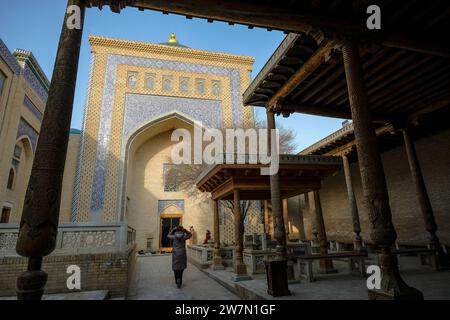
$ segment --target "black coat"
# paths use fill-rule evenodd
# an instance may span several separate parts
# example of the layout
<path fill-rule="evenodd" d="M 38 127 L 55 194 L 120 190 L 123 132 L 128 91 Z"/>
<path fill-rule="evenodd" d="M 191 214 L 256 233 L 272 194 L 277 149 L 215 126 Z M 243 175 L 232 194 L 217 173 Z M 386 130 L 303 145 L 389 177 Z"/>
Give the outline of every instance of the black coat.
<path fill-rule="evenodd" d="M 189 232 L 176 231 L 172 230 L 167 237 L 173 241 L 172 262 L 172 270 L 176 271 L 183 270 L 187 268 L 186 242 L 190 238 L 192 237 L 192 234 Z"/>

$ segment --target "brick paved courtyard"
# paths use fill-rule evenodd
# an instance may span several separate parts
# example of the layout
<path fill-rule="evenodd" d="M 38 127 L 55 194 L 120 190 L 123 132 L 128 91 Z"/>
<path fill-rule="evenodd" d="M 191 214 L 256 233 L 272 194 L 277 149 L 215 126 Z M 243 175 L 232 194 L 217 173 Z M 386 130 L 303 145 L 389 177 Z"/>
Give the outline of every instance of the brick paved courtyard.
<path fill-rule="evenodd" d="M 214 271 L 207 269 L 201 271 L 192 264 L 188 264 L 182 289 L 177 289 L 174 283 L 171 267 L 171 255 L 163 256 L 138 257 L 129 289 L 129 299 L 136 300 L 222 300 L 237 299 L 241 297 L 252 299 L 274 299 L 267 294 L 267 284 L 264 274 L 254 275 L 252 281 L 232 282 L 232 270 Z M 345 266 L 337 261 L 336 266 L 340 271 L 338 275 L 319 276 L 317 281 L 310 283 L 303 281 L 299 283 L 289 285 L 292 295 L 288 297 L 281 297 L 276 299 L 303 300 L 364 300 L 368 298 L 364 279 L 360 277 L 344 274 Z M 424 294 L 425 299 L 442 299 L 446 300 L 450 299 L 450 271 L 435 272 L 431 270 L 420 268 L 415 258 L 402 258 L 402 275 L 407 283 L 421 290 Z"/>
<path fill-rule="evenodd" d="M 218 283 L 191 264 L 188 264 L 188 268 L 185 271 L 182 289 L 176 288 L 174 280 L 173 272 L 171 268 L 171 255 L 164 255 L 160 256 L 138 257 L 130 284 L 128 299 L 133 300 L 213 300 L 235 300 L 240 298 L 233 294 Z"/>

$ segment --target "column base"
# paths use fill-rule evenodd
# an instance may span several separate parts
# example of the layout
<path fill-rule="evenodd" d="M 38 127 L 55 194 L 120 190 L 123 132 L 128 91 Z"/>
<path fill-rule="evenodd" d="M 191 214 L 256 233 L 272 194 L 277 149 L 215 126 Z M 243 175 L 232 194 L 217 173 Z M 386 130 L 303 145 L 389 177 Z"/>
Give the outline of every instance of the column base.
<path fill-rule="evenodd" d="M 223 265 L 221 256 L 214 256 L 213 259 L 213 263 L 211 267 L 214 270 L 223 270 L 226 268 Z"/>
<path fill-rule="evenodd" d="M 247 269 L 246 265 L 242 263 L 239 263 L 234 265 L 234 269 L 235 277 L 248 277 L 247 270 Z"/>
<path fill-rule="evenodd" d="M 234 275 L 233 274 L 232 279 L 234 282 L 238 282 L 252 280 L 252 277 L 248 275 Z"/>
<path fill-rule="evenodd" d="M 370 289 L 368 294 L 370 300 L 423 300 L 424 298 L 422 292 L 414 288 L 407 285 L 401 277 L 399 272 L 397 256 L 389 253 L 384 253 L 379 256 L 381 271 L 381 289 Z"/>
<path fill-rule="evenodd" d="M 33 271 L 27 271 L 23 273 L 18 277 L 17 282 L 17 296 L 18 300 L 41 300 L 44 292 L 45 285 L 47 281 L 47 273 L 41 270 L 35 270 Z"/>
<path fill-rule="evenodd" d="M 222 264 L 218 265 L 214 265 L 214 263 L 211 267 L 212 270 L 225 270 L 225 268 Z"/>

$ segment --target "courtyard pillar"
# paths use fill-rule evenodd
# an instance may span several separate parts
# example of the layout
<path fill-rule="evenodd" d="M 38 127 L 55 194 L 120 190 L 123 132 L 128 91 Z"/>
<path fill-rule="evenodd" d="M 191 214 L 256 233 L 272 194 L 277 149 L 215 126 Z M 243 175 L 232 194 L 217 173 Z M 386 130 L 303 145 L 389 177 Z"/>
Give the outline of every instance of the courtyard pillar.
<path fill-rule="evenodd" d="M 319 191 L 315 190 L 313 193 L 314 197 L 315 212 L 316 218 L 316 223 L 318 236 L 319 240 L 320 252 L 321 255 L 328 255 L 328 242 L 326 232 L 321 204 Z M 333 264 L 332 260 L 327 259 L 325 260 L 320 260 L 320 269 L 321 273 L 332 273 L 337 271 L 333 268 Z"/>
<path fill-rule="evenodd" d="M 437 268 L 449 268 L 449 257 L 444 253 L 438 237 L 436 234 L 437 230 L 437 223 L 436 225 L 434 214 L 425 184 L 421 168 L 419 163 L 415 146 L 407 129 L 402 129 L 403 136 L 412 179 L 416 189 L 416 193 L 418 198 L 426 229 L 430 236 L 430 247 L 437 251 Z"/>
<path fill-rule="evenodd" d="M 286 241 L 287 240 L 289 239 L 290 230 L 289 227 L 289 210 L 288 199 L 283 199 L 282 202 L 283 214 L 283 218 L 285 226 Z"/>
<path fill-rule="evenodd" d="M 360 235 L 361 231 L 359 216 L 356 199 L 354 192 L 353 187 L 350 168 L 348 158 L 346 154 L 342 155 L 344 171 L 345 178 L 347 190 L 348 200 L 350 206 L 351 214 L 352 219 L 353 231 L 355 235 L 355 239 L 354 246 L 355 250 L 362 250 L 362 239 Z"/>
<path fill-rule="evenodd" d="M 234 265 L 235 281 L 245 280 L 249 279 L 246 266 L 243 260 L 243 245 L 244 227 L 242 217 L 241 207 L 240 202 L 240 191 L 236 188 L 233 193 L 234 195 L 233 209 L 234 211 L 235 233 L 235 246 Z"/>
<path fill-rule="evenodd" d="M 277 258 L 274 260 L 266 261 L 266 272 L 268 287 L 268 293 L 273 296 L 286 296 L 291 294 L 288 288 L 288 274 L 292 274 L 288 270 L 286 248 L 286 239 L 285 226 L 283 216 L 280 183 L 280 176 L 278 171 L 277 173 L 270 176 L 270 186 L 274 237 L 277 242 L 276 249 Z M 272 152 L 277 152 L 277 150 L 272 150 L 272 130 L 276 130 L 275 117 L 274 112 L 267 108 L 268 145 L 268 150 L 272 156 Z"/>
<path fill-rule="evenodd" d="M 311 252 L 314 253 L 319 253 L 318 235 L 317 232 L 316 222 L 312 214 L 311 210 L 310 197 L 310 193 L 308 192 L 304 194 L 305 206 L 305 211 L 308 215 L 309 218 L 310 216 L 311 226 L 311 232 L 313 236 L 311 240 Z"/>
<path fill-rule="evenodd" d="M 280 187 L 280 179 L 279 172 L 275 174 L 270 176 L 270 180 L 271 200 L 273 220 L 274 230 L 274 237 L 277 242 L 277 246 L 276 249 L 278 258 L 282 260 L 286 259 L 286 236 L 284 219 L 283 218 L 282 203 Z M 272 135 L 271 131 L 276 129 L 275 120 L 275 116 L 273 111 L 268 110 L 267 112 L 269 139 L 268 138 L 269 148 L 270 152 L 272 152 L 271 148 L 272 144 L 271 141 Z"/>
<path fill-rule="evenodd" d="M 364 83 L 363 71 L 358 44 L 348 41 L 343 44 L 342 50 L 350 104 L 358 155 L 363 190 L 368 212 L 371 229 L 371 237 L 374 244 L 379 247 L 381 252 L 379 258 L 382 277 L 380 290 L 369 290 L 369 299 L 423 299 L 422 293 L 406 284 L 400 276 L 397 258 L 391 251 L 397 237 L 395 229 L 393 225 L 388 193 L 381 157 L 378 151 L 376 135 L 372 124 L 366 89 Z"/>
<path fill-rule="evenodd" d="M 301 196 L 298 196 L 298 205 L 299 223 L 299 239 L 302 241 L 306 241 L 305 229 L 304 224 L 304 214 L 302 206 Z M 306 207 L 306 204 L 305 205 Z"/>
<path fill-rule="evenodd" d="M 69 0 L 67 6 L 77 6 L 80 10 L 79 14 L 80 24 L 78 29 L 71 23 L 69 18 L 73 17 L 74 12 L 67 10 L 63 23 L 60 39 L 45 111 L 41 126 L 37 147 L 25 199 L 20 225 L 20 229 L 16 246 L 17 253 L 29 258 L 27 271 L 19 276 L 17 282 L 19 300 L 38 300 L 42 298 L 48 274 L 41 270 L 43 256 L 49 255 L 54 249 L 56 245 L 56 237 L 58 228 L 62 183 L 68 143 L 76 81 L 85 12 L 85 2 L 81 0 Z"/>
<path fill-rule="evenodd" d="M 213 269 L 216 270 L 223 270 L 224 268 L 220 251 L 220 236 L 219 215 L 219 207 L 218 200 L 214 200 L 214 232 L 214 242 L 213 263 Z"/>
<path fill-rule="evenodd" d="M 270 233 L 269 216 L 269 210 L 268 201 L 266 200 L 264 200 L 264 230 L 265 234 L 269 235 Z"/>

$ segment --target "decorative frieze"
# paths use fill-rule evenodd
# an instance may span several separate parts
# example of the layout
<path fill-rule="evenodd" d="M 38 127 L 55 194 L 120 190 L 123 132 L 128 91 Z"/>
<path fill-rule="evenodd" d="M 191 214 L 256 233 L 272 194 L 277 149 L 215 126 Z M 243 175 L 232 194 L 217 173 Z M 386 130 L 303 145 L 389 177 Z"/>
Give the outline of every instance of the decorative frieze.
<path fill-rule="evenodd" d="M 75 232 L 64 232 L 62 236 L 61 249 L 74 248 L 84 248 L 89 247 L 93 248 L 112 247 L 116 245 L 116 231 L 79 231 Z"/>
<path fill-rule="evenodd" d="M 30 139 L 33 151 L 33 153 L 36 149 L 39 134 L 38 133 L 31 125 L 22 118 L 21 117 L 19 124 L 18 130 L 17 132 L 16 139 L 18 139 L 24 136 L 26 136 Z"/>
<path fill-rule="evenodd" d="M 0 252 L 2 251 L 6 251 L 15 250 L 15 248 L 18 236 L 18 231 L 16 232 L 0 233 Z"/>
<path fill-rule="evenodd" d="M 42 122 L 43 116 L 42 112 L 40 111 L 27 95 L 26 96 L 25 94 L 23 103 L 26 108 L 41 122 Z"/>
<path fill-rule="evenodd" d="M 184 212 L 184 200 L 159 200 L 158 203 L 158 215 L 159 215 L 168 207 L 173 205 L 177 207 L 182 211 L 180 212 Z"/>

